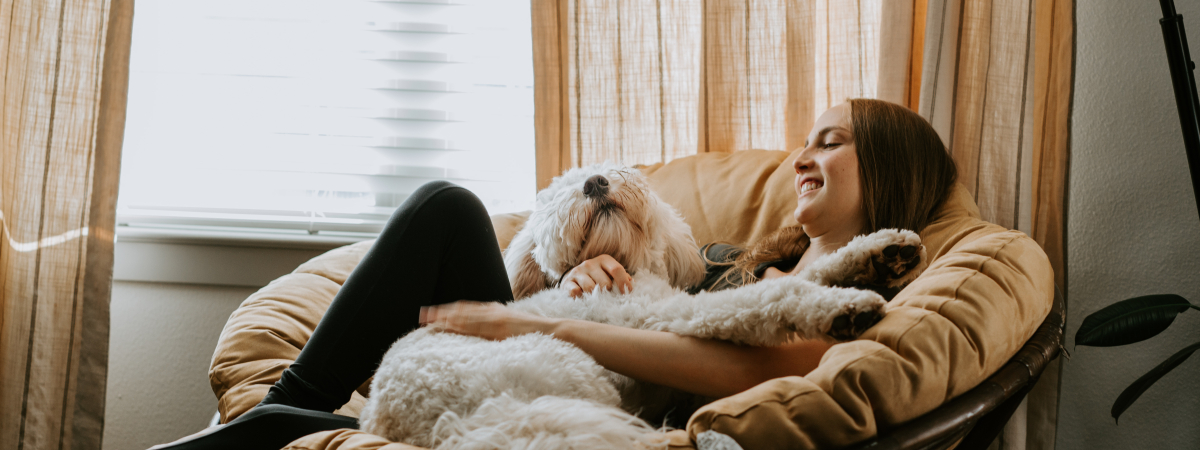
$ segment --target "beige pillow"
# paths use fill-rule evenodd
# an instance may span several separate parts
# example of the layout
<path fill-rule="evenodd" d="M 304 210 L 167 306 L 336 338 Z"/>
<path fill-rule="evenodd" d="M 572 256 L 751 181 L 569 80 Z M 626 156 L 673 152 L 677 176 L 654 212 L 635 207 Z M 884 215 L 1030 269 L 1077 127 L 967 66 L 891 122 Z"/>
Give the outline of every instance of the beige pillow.
<path fill-rule="evenodd" d="M 791 166 L 792 153 L 779 151 L 750 150 L 732 153 L 709 153 L 678 159 L 666 165 L 657 164 L 644 169 L 649 176 L 654 189 L 659 196 L 679 210 L 692 228 L 694 238 L 701 244 L 718 241 L 740 244 L 751 242 L 782 227 L 795 223 L 792 214 L 795 208 L 794 171 Z"/>

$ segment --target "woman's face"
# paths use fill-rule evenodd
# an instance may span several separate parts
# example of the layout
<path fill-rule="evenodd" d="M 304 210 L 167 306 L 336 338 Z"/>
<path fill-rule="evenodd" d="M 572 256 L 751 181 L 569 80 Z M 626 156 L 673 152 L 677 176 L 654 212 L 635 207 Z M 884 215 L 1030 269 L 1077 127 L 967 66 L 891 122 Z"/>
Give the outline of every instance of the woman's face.
<path fill-rule="evenodd" d="M 850 104 L 843 103 L 828 110 L 817 119 L 804 147 L 792 164 L 797 172 L 795 187 L 798 197 L 794 216 L 809 237 L 821 236 L 831 231 L 848 232 L 855 236 L 866 229 L 866 219 L 863 209 L 862 191 L 854 137 L 851 131 Z"/>

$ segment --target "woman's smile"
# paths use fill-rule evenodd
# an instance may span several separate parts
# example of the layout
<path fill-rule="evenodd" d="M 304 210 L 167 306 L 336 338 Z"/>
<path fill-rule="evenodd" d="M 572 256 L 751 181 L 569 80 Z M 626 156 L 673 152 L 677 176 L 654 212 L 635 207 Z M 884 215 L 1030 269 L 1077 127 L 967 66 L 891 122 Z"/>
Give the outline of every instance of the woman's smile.
<path fill-rule="evenodd" d="M 802 197 L 810 192 L 815 191 L 821 189 L 824 185 L 822 181 L 813 179 L 814 180 L 802 180 L 800 184 L 800 189 L 799 196 Z"/>

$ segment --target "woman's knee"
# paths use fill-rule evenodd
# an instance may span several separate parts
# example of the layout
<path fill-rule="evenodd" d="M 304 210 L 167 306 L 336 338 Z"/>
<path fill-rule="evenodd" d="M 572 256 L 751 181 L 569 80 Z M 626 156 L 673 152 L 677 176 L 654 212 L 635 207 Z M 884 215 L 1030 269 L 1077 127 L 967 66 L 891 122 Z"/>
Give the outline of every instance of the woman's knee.
<path fill-rule="evenodd" d="M 445 180 L 436 180 L 427 182 L 421 186 L 410 195 L 408 199 L 428 199 L 433 197 L 439 192 L 450 189 L 465 189 L 453 183 Z"/>
<path fill-rule="evenodd" d="M 416 190 L 405 203 L 415 202 L 414 209 L 421 209 L 423 214 L 442 214 L 454 216 L 462 220 L 468 220 L 473 217 L 478 218 L 489 218 L 488 213 L 481 200 L 473 193 L 467 189 L 450 182 L 442 180 L 437 180 L 426 183 Z"/>

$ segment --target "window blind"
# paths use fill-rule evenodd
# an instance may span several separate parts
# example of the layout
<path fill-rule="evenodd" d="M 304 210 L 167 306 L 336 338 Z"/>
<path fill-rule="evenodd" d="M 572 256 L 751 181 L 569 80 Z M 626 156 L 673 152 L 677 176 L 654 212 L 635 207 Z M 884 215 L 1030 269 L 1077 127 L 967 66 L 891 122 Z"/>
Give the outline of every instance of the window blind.
<path fill-rule="evenodd" d="M 191 2 L 140 0 L 136 5 L 131 61 L 129 97 L 118 214 L 120 228 L 174 228 L 204 230 L 265 230 L 307 234 L 377 233 L 392 211 L 423 183 L 446 179 L 476 192 L 491 214 L 531 209 L 534 197 L 532 54 L 529 0 L 422 1 L 230 0 Z"/>

